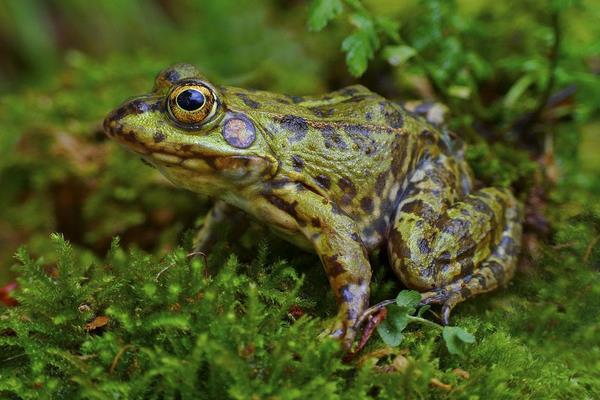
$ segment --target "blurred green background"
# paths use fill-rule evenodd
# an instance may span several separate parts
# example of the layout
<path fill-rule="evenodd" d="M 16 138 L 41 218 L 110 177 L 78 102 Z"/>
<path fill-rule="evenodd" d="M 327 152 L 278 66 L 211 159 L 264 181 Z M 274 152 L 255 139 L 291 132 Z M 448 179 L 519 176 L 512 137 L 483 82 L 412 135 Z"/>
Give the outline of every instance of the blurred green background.
<path fill-rule="evenodd" d="M 467 156 L 479 180 L 489 184 L 510 186 L 527 205 L 528 214 L 522 264 L 511 287 L 463 304 L 456 314 L 457 322 L 477 335 L 478 343 L 463 361 L 449 357 L 435 337 L 418 329 L 406 333 L 411 360 L 422 372 L 406 375 L 405 392 L 435 398 L 484 398 L 492 390 L 495 398 L 599 398 L 600 269 L 600 3 L 596 0 L 533 0 L 511 1 L 475 0 L 143 0 L 116 1 L 50 0 L 0 0 L 0 288 L 16 277 L 14 252 L 24 244 L 51 274 L 59 255 L 49 236 L 60 231 L 76 250 L 78 261 L 102 266 L 113 237 L 120 236 L 122 247 L 140 249 L 160 258 L 187 241 L 193 228 L 200 223 L 210 201 L 172 186 L 161 175 L 105 137 L 101 127 L 103 117 L 124 99 L 149 90 L 158 71 L 170 64 L 186 61 L 197 65 L 212 82 L 263 89 L 295 95 L 319 94 L 358 82 L 394 100 L 421 99 L 442 101 L 450 107 L 449 126 L 470 144 Z M 226 243 L 220 253 L 237 254 L 242 264 L 259 254 L 259 265 L 283 259 L 310 281 L 302 289 L 308 315 L 327 316 L 333 303 L 317 260 L 268 235 L 269 250 L 257 245 L 255 230 L 236 243 Z M 341 365 L 333 350 L 314 364 L 338 362 L 330 390 L 342 394 L 350 383 L 364 384 L 382 378 L 378 371 L 364 373 Z M 373 299 L 392 298 L 400 287 L 386 268 L 378 268 Z M 442 377 L 462 389 L 447 393 L 430 385 L 428 376 Z M 456 366 L 469 369 L 474 379 L 461 381 L 451 370 Z M 256 373 L 254 366 L 241 359 L 238 372 L 246 377 Z M 311 331 L 299 341 L 301 347 L 318 346 Z M 318 377 L 318 372 L 297 365 L 305 380 Z M 257 340 L 288 341 L 265 331 Z M 221 343 L 217 337 L 211 344 L 236 349 L 237 343 Z M 237 266 L 254 283 L 253 272 Z M 217 368 L 229 383 L 228 368 Z M 103 288 L 102 276 L 96 276 L 94 283 Z M 282 317 L 267 306 L 276 322 Z M 390 388 L 400 388 L 391 377 Z"/>

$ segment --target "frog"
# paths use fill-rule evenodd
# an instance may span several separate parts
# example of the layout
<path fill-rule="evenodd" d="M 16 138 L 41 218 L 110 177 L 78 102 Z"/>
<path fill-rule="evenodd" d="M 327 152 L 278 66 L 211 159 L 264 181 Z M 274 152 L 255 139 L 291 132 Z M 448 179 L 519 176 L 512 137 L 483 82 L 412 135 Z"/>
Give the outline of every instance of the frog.
<path fill-rule="evenodd" d="M 174 185 L 213 198 L 215 202 L 196 238 L 196 251 L 206 251 L 217 238 L 215 233 L 223 224 L 237 223 L 240 214 L 259 222 L 299 248 L 317 253 L 339 309 L 326 332 L 349 349 L 356 338 L 361 317 L 368 308 L 372 273 L 370 256 L 379 251 L 386 252 L 389 266 L 404 286 L 421 293 L 421 305 L 440 305 L 442 324 L 448 324 L 451 311 L 459 303 L 507 284 L 515 274 L 522 232 L 523 205 L 510 189 L 478 184 L 465 157 L 465 144 L 460 137 L 424 115 L 430 108 L 391 101 L 361 85 L 352 85 L 323 95 L 298 96 L 213 84 L 192 64 L 177 64 L 160 71 L 149 93 L 127 100 L 104 118 L 104 129 L 106 134 L 156 168 Z"/>

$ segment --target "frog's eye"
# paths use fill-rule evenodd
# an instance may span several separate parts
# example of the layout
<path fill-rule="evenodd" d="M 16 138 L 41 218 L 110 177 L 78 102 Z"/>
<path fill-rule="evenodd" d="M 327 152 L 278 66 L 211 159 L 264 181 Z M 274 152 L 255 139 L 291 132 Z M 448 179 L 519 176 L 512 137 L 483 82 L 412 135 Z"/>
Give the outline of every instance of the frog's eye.
<path fill-rule="evenodd" d="M 168 97 L 168 108 L 171 118 L 176 122 L 183 125 L 193 127 L 197 126 L 209 121 L 215 115 L 218 106 L 214 92 L 208 87 L 198 83 L 187 83 L 176 87 L 172 90 Z"/>

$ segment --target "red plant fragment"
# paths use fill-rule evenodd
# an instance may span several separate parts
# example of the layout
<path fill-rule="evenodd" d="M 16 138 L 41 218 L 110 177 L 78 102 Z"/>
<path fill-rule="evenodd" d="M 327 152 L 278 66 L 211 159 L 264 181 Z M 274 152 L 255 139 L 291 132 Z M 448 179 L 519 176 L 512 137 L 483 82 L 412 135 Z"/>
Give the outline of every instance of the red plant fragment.
<path fill-rule="evenodd" d="M 18 288 L 18 283 L 15 281 L 13 281 L 0 288 L 0 302 L 4 304 L 5 306 L 9 307 L 13 307 L 18 305 L 17 300 L 12 297 L 10 293 Z"/>
<path fill-rule="evenodd" d="M 92 321 L 84 326 L 84 329 L 89 332 L 90 331 L 100 328 L 108 324 L 109 320 L 110 319 L 106 316 L 98 316 Z"/>

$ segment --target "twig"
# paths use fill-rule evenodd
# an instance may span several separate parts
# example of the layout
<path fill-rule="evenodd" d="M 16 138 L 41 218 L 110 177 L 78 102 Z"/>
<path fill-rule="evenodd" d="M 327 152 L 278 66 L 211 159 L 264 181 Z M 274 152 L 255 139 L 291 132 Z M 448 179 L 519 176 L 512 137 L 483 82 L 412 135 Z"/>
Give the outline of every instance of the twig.
<path fill-rule="evenodd" d="M 193 257 L 199 255 L 201 255 L 203 258 L 205 263 L 205 267 L 208 268 L 208 260 L 207 255 L 203 252 L 199 251 L 195 251 L 187 254 L 187 257 Z"/>
<path fill-rule="evenodd" d="M 588 261 L 591 255 L 592 251 L 594 247 L 600 240 L 600 235 L 593 238 L 587 247 L 585 252 L 584 254 L 583 261 L 586 262 Z"/>
<path fill-rule="evenodd" d="M 358 327 L 360 327 L 365 320 L 365 319 L 374 314 L 378 312 L 383 308 L 384 308 L 389 305 L 396 303 L 396 299 L 388 299 L 390 300 L 385 300 L 373 306 L 372 306 L 363 312 L 358 321 L 356 325 Z"/>
<path fill-rule="evenodd" d="M 113 360 L 109 369 L 109 373 L 112 374 L 116 368 L 117 365 L 120 359 L 126 350 L 134 346 L 132 344 L 128 344 L 121 348 Z"/>

